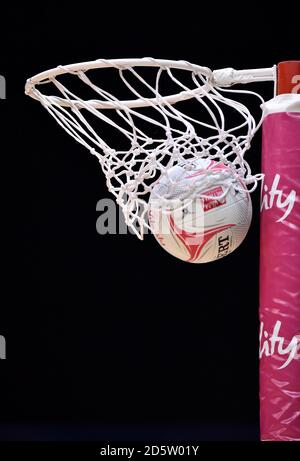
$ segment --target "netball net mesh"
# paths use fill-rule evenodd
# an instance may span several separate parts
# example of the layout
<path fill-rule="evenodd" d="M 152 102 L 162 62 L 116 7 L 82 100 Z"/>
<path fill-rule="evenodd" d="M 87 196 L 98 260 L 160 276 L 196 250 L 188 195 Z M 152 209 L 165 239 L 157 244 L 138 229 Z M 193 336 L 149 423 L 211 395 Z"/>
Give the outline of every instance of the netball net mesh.
<path fill-rule="evenodd" d="M 70 135 L 97 157 L 106 178 L 107 187 L 123 210 L 126 224 L 141 238 L 148 227 L 149 196 L 155 183 L 161 175 L 167 175 L 171 167 L 181 163 L 188 165 L 200 158 L 208 158 L 227 165 L 236 177 L 242 178 L 251 193 L 261 178 L 261 174 L 253 174 L 245 156 L 253 137 L 262 122 L 260 115 L 256 121 L 241 99 L 255 96 L 258 106 L 264 102 L 260 94 L 242 89 L 222 88 L 218 82 L 219 75 L 206 68 L 179 61 L 180 65 L 169 65 L 150 58 L 137 65 L 113 61 L 99 60 L 104 75 L 100 84 L 99 68 L 86 69 L 80 68 L 74 70 L 74 66 L 59 66 L 56 71 L 40 81 L 28 80 L 26 90 L 27 94 L 40 101 L 45 108 Z M 223 172 L 209 172 L 209 182 L 220 181 L 220 174 L 227 174 Z M 221 83 L 226 86 L 226 74 Z"/>

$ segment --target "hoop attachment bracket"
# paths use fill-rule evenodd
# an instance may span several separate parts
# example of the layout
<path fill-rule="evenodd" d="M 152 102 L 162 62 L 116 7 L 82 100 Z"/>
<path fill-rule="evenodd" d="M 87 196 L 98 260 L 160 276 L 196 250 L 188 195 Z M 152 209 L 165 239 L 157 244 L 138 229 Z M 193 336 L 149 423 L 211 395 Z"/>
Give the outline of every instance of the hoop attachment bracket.
<path fill-rule="evenodd" d="M 245 84 L 253 82 L 272 81 L 276 81 L 276 66 L 270 68 L 254 69 L 240 70 L 236 70 L 233 68 L 224 68 L 213 71 L 213 81 L 214 85 L 222 87 L 229 87 L 233 85 L 238 83 Z"/>

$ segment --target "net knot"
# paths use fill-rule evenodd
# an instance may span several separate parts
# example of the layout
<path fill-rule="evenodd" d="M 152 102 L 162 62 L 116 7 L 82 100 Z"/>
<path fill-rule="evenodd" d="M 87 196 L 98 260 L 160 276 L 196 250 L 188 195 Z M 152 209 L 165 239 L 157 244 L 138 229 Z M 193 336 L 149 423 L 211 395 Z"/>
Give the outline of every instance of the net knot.
<path fill-rule="evenodd" d="M 147 138 L 146 143 L 145 141 L 145 145 L 149 145 L 153 144 L 153 139 L 151 138 Z"/>

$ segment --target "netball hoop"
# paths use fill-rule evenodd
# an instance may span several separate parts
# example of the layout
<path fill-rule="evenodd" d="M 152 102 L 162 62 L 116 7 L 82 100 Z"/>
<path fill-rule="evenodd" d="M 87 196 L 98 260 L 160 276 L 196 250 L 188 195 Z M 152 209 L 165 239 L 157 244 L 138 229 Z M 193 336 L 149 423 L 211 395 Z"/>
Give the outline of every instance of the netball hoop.
<path fill-rule="evenodd" d="M 206 186 L 214 184 L 215 179 L 229 197 L 243 184 L 243 192 L 253 191 L 262 178 L 260 277 L 260 407 L 261 439 L 266 440 L 300 440 L 300 363 L 299 356 L 300 334 L 300 246 L 299 242 L 300 218 L 300 61 L 284 62 L 270 68 L 238 71 L 230 68 L 213 71 L 184 61 L 171 61 L 146 58 L 136 59 L 101 60 L 59 67 L 37 75 L 26 82 L 26 93 L 41 102 L 44 107 L 69 134 L 96 156 L 106 177 L 107 187 L 123 210 L 127 224 L 141 239 L 148 225 L 151 197 L 168 183 L 167 193 L 160 193 L 159 200 L 171 201 L 177 190 L 191 198 L 195 197 L 193 189 L 194 179 L 189 182 L 189 190 L 183 189 L 177 172 L 188 168 L 189 179 L 196 177 L 189 171 L 197 164 L 213 163 L 215 168 L 200 170 Z M 253 137 L 263 122 L 262 173 L 252 174 L 250 166 L 245 157 Z M 233 90 L 230 85 L 273 80 L 276 96 L 266 103 L 260 95 L 240 85 Z M 213 201 L 216 197 L 202 194 L 198 187 L 196 197 Z M 253 97 L 254 105 L 248 108 L 249 100 Z M 205 191 L 214 192 L 213 188 L 205 187 Z"/>
<path fill-rule="evenodd" d="M 255 97 L 259 107 L 265 101 L 257 93 L 240 88 L 234 90 L 229 88 L 232 84 L 265 81 L 276 81 L 276 66 L 271 68 L 237 71 L 231 68 L 214 71 L 185 61 L 174 61 L 144 58 L 136 59 L 99 60 L 73 65 L 61 66 L 37 75 L 26 82 L 26 94 L 39 101 L 45 108 L 68 133 L 98 158 L 106 179 L 108 189 L 116 198 L 117 203 L 122 207 L 127 225 L 131 227 L 139 238 L 143 238 L 144 231 L 148 226 L 149 196 L 156 180 L 162 175 L 167 175 L 171 167 L 182 162 L 191 162 L 200 158 L 210 158 L 226 165 L 247 184 L 251 193 L 261 178 L 261 174 L 252 174 L 250 166 L 244 157 L 254 135 L 262 123 L 262 115 L 256 120 L 242 100 L 247 94 Z"/>

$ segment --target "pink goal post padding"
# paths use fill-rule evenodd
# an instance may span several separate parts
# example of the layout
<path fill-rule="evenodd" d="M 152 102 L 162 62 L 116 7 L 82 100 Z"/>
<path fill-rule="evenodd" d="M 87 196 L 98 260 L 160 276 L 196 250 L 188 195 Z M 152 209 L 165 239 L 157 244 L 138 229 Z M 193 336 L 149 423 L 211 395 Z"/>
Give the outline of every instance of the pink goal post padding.
<path fill-rule="evenodd" d="M 260 421 L 262 440 L 287 441 L 300 441 L 300 227 L 300 61 L 281 63 L 278 68 L 277 96 L 264 104 L 264 113 L 262 155 L 262 171 L 265 175 L 262 186 L 261 207 L 260 268 Z"/>

